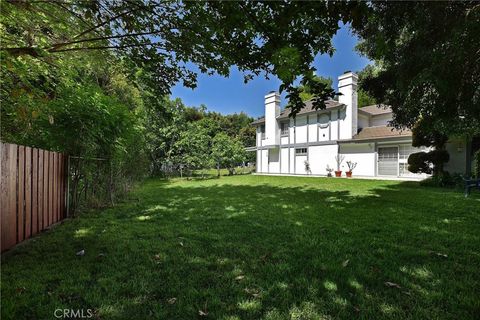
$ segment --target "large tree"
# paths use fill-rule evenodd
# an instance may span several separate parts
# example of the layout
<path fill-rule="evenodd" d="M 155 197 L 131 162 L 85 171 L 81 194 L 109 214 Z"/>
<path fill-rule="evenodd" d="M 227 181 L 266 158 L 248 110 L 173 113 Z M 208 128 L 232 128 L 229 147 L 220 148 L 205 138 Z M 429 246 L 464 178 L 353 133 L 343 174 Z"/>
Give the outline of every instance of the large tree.
<path fill-rule="evenodd" d="M 197 66 L 199 72 L 228 76 L 232 65 L 236 65 L 244 74 L 246 81 L 261 73 L 267 77 L 271 74 L 278 76 L 283 83 L 281 89 L 287 91 L 292 100 L 291 107 L 296 114 L 304 105 L 292 83 L 303 74 L 303 84 L 311 87 L 315 96 L 314 105 L 319 108 L 324 108 L 324 100 L 333 96 L 333 89 L 317 84 L 311 75 L 313 70 L 312 64 L 315 56 L 324 53 L 333 54 L 334 50 L 331 40 L 339 28 L 339 21 L 351 22 L 354 26 L 360 22 L 369 6 L 361 2 L 264 2 L 250 1 L 242 2 L 220 1 L 204 2 L 188 1 L 184 2 L 151 0 L 139 1 L 87 1 L 69 2 L 50 0 L 28 2 L 11 0 L 2 4 L 2 23 L 5 34 L 0 48 L 11 57 L 31 57 L 52 64 L 57 56 L 79 52 L 105 50 L 114 50 L 118 54 L 130 57 L 137 67 L 141 67 L 146 77 L 159 92 L 168 93 L 172 85 L 180 81 L 185 85 L 194 88 L 196 83 L 196 72 L 187 66 L 190 62 Z"/>
<path fill-rule="evenodd" d="M 362 39 L 359 49 L 371 59 L 380 63 L 381 67 L 379 72 L 370 74 L 362 83 L 364 89 L 374 96 L 377 100 L 392 106 L 394 117 L 393 123 L 399 127 L 412 127 L 420 120 L 422 128 L 446 134 L 474 136 L 480 132 L 480 4 L 476 1 L 448 2 L 370 2 L 370 11 L 364 24 L 355 25 L 355 29 Z"/>
<path fill-rule="evenodd" d="M 244 147 L 239 139 L 230 137 L 224 133 L 219 133 L 214 137 L 212 145 L 212 157 L 216 164 L 218 172 L 218 176 L 220 176 L 220 168 L 227 168 L 229 172 L 229 175 L 233 175 L 235 171 L 235 167 L 245 161 L 246 157 L 246 153 Z"/>

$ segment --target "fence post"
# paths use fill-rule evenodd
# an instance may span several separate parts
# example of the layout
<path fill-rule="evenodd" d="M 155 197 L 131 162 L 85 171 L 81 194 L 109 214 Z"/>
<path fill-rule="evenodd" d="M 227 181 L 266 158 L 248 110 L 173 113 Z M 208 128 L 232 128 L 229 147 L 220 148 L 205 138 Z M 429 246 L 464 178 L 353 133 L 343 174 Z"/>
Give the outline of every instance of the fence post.
<path fill-rule="evenodd" d="M 68 155 L 67 158 L 67 170 L 66 174 L 67 184 L 67 191 L 65 196 L 66 198 L 66 216 L 69 217 L 70 217 L 70 155 Z"/>

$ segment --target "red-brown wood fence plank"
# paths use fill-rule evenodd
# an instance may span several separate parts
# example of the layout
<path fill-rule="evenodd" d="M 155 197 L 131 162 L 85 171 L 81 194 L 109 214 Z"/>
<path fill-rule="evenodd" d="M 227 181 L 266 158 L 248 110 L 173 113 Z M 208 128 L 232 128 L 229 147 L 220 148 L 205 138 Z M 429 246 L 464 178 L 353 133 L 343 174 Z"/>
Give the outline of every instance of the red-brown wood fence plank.
<path fill-rule="evenodd" d="M 24 227 L 25 197 L 24 192 L 25 182 L 25 178 L 24 174 L 25 170 L 25 146 L 18 146 L 18 168 L 17 191 L 17 242 L 20 242 L 24 240 Z"/>
<path fill-rule="evenodd" d="M 31 235 L 31 222 L 32 208 L 31 204 L 32 190 L 31 181 L 32 183 L 32 148 L 26 146 L 25 151 L 25 216 L 24 214 L 25 220 L 25 238 L 29 238 Z"/>
<path fill-rule="evenodd" d="M 44 167 L 44 161 L 43 156 L 44 150 L 39 149 L 38 152 L 38 191 L 37 199 L 38 221 L 38 232 L 39 232 L 44 229 L 43 214 L 43 197 L 44 177 L 43 173 Z"/>
<path fill-rule="evenodd" d="M 60 162 L 60 155 L 61 154 L 57 153 L 57 174 L 56 178 L 57 184 L 56 193 L 57 217 L 57 221 L 60 221 L 61 218 L 60 213 L 60 186 L 61 180 L 60 171 L 60 167 L 61 163 Z"/>
<path fill-rule="evenodd" d="M 12 247 L 17 243 L 17 220 L 16 218 L 17 210 L 16 202 L 17 204 L 16 193 L 17 189 L 16 185 L 17 173 L 17 153 L 18 145 L 10 144 L 1 143 L 1 197 L 2 205 L 0 206 L 1 232 L 1 252 Z"/>
<path fill-rule="evenodd" d="M 32 150 L 32 232 L 31 230 L 32 235 L 36 234 L 38 231 L 38 149 L 34 148 Z"/>
<path fill-rule="evenodd" d="M 64 218 L 64 214 L 63 201 L 62 202 L 63 196 L 63 186 L 64 178 L 63 174 L 64 168 L 64 159 L 63 154 L 60 154 L 60 161 L 59 180 L 59 213 L 60 219 L 63 219 Z"/>
<path fill-rule="evenodd" d="M 17 243 L 38 233 L 53 224 L 65 218 L 66 214 L 66 187 L 68 175 L 66 161 L 67 157 L 63 154 L 24 146 L 18 146 L 14 144 L 0 143 L 1 167 L 0 175 L 1 179 L 1 204 L 0 208 L 1 236 L 1 248 L 2 252 L 12 247 Z"/>
<path fill-rule="evenodd" d="M 44 184 L 43 191 L 43 228 L 45 229 L 49 224 L 49 210 L 48 203 L 49 195 L 48 197 L 49 187 L 48 180 L 49 172 L 49 151 L 44 151 L 43 157 L 44 161 L 44 171 L 43 176 L 44 174 L 43 186 Z"/>
<path fill-rule="evenodd" d="M 57 153 L 55 153 L 55 171 L 54 182 L 55 180 L 54 189 L 54 200 L 55 212 L 54 210 L 55 216 L 55 221 L 58 222 L 59 220 L 59 215 L 58 196 L 58 179 L 59 173 L 58 175 L 59 169 L 59 154 Z"/>
<path fill-rule="evenodd" d="M 53 224 L 55 222 L 54 220 L 53 195 L 53 190 L 54 164 L 54 153 L 50 151 L 49 156 L 49 225 Z"/>
<path fill-rule="evenodd" d="M 62 204 L 63 214 L 63 218 L 66 218 L 66 193 L 67 169 L 67 165 L 66 161 L 67 158 L 64 154 L 62 157 L 63 159 L 62 164 L 63 162 L 62 179 Z"/>
<path fill-rule="evenodd" d="M 66 158 L 64 154 L 62 154 L 62 192 L 61 196 L 62 212 L 62 218 L 63 220 L 66 216 L 65 196 L 66 178 L 67 180 L 66 171 Z"/>

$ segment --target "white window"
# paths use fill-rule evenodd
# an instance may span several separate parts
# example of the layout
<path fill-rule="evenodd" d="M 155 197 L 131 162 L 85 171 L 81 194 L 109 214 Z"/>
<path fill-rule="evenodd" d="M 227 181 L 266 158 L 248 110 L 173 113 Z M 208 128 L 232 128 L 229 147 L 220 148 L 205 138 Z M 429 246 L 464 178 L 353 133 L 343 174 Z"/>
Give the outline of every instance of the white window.
<path fill-rule="evenodd" d="M 421 148 L 417 148 L 412 146 L 408 144 L 402 144 L 404 145 L 399 145 L 399 175 L 402 176 L 414 176 L 419 175 L 414 173 L 413 173 L 408 170 L 408 158 L 410 154 L 423 151 Z"/>
<path fill-rule="evenodd" d="M 307 155 L 307 148 L 296 148 L 295 151 L 296 156 L 303 156 Z"/>
<path fill-rule="evenodd" d="M 281 122 L 281 136 L 288 136 L 289 127 L 289 123 L 287 122 Z"/>

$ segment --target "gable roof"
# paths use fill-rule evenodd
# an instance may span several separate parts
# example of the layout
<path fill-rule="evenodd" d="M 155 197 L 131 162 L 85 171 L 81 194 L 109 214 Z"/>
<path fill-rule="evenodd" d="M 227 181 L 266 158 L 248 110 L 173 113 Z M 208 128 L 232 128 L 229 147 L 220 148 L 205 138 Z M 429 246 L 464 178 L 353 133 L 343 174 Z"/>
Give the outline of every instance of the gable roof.
<path fill-rule="evenodd" d="M 371 116 L 379 115 L 383 114 L 392 113 L 392 110 L 390 106 L 382 104 L 374 104 L 376 105 L 371 105 L 363 107 L 358 109 L 359 112 L 364 113 Z"/>
<path fill-rule="evenodd" d="M 305 107 L 300 110 L 296 115 L 300 115 L 319 111 L 323 111 L 321 109 L 317 110 L 314 108 L 312 100 L 309 100 L 305 102 Z M 326 104 L 326 109 L 329 109 L 339 107 L 345 105 L 334 100 L 327 100 L 323 102 Z M 291 108 L 285 108 L 280 114 L 277 118 L 278 119 L 284 119 L 288 118 L 291 112 Z"/>
<path fill-rule="evenodd" d="M 261 124 L 265 122 L 265 117 L 259 117 L 259 118 L 252 122 L 250 125 L 256 125 Z"/>
<path fill-rule="evenodd" d="M 386 138 L 406 137 L 410 137 L 412 134 L 411 130 L 407 129 L 399 130 L 389 126 L 376 126 L 374 127 L 367 127 L 362 129 L 359 133 L 354 136 L 351 140 L 370 140 Z"/>
<path fill-rule="evenodd" d="M 305 114 L 312 113 L 319 111 L 323 111 L 321 110 L 315 110 L 313 103 L 311 100 L 309 100 L 305 102 L 305 107 L 300 110 L 297 114 L 297 115 L 301 115 Z M 339 101 L 331 100 L 327 100 L 325 101 L 326 109 L 330 109 L 343 106 L 344 104 L 337 102 Z M 279 117 L 278 115 L 277 119 L 288 119 L 291 112 L 291 108 L 285 108 L 285 109 L 281 111 Z M 261 117 L 251 123 L 251 125 L 256 125 L 261 124 L 265 122 L 265 117 Z"/>

